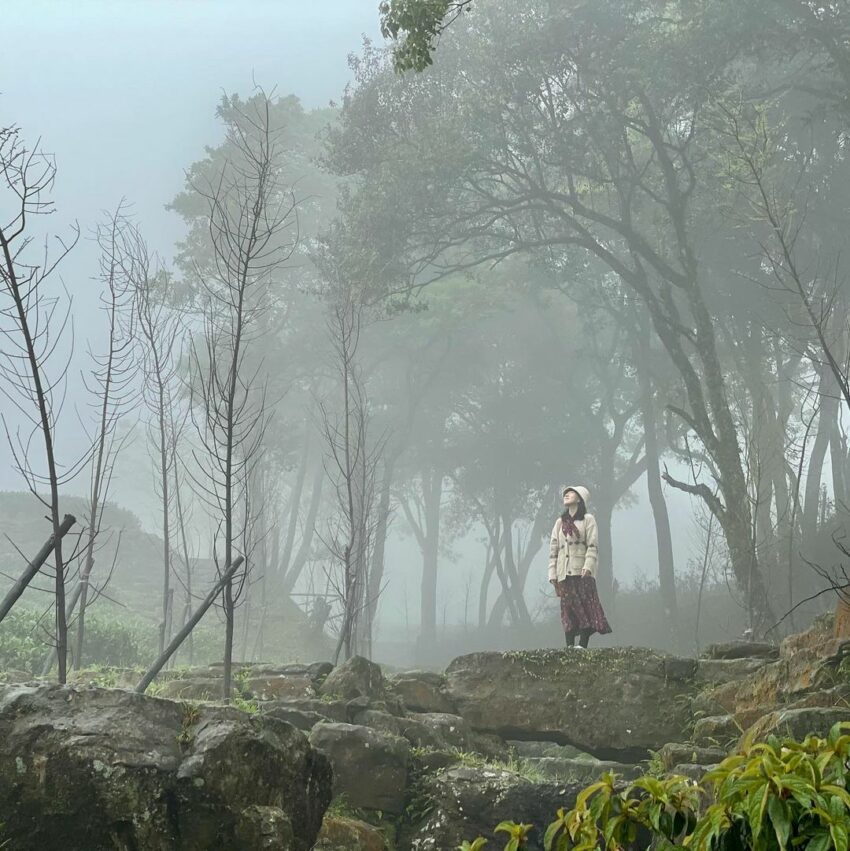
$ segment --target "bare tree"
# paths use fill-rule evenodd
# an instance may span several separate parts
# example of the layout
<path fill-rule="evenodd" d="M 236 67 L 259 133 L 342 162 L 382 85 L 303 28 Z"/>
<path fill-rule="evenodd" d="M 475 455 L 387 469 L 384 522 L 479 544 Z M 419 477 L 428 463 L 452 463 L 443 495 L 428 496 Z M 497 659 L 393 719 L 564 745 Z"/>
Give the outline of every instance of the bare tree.
<path fill-rule="evenodd" d="M 86 613 L 89 602 L 89 587 L 99 538 L 102 530 L 103 514 L 110 488 L 117 455 L 131 433 L 117 434 L 118 423 L 137 395 L 135 384 L 137 369 L 134 348 L 135 326 L 132 308 L 133 290 L 125 259 L 135 240 L 122 202 L 106 222 L 97 227 L 95 237 L 101 251 L 99 278 L 105 288 L 101 294 L 101 306 L 106 316 L 108 331 L 108 346 L 105 353 L 91 354 L 93 367 L 86 383 L 97 417 L 96 431 L 89 435 L 93 450 L 84 547 L 80 572 L 75 661 L 78 668 L 82 665 Z"/>
<path fill-rule="evenodd" d="M 322 430 L 326 445 L 326 470 L 334 490 L 337 512 L 330 520 L 325 542 L 334 564 L 327 575 L 341 608 L 338 633 L 333 659 L 335 664 L 343 651 L 347 660 L 362 646 L 371 647 L 371 636 L 362 634 L 362 628 L 371 629 L 371 619 L 361 617 L 372 608 L 369 598 L 370 591 L 369 574 L 377 517 L 376 475 L 385 443 L 383 438 L 373 442 L 370 433 L 369 406 L 357 353 L 360 337 L 363 306 L 352 287 L 340 286 L 332 303 L 328 327 L 340 395 L 340 410 L 332 411 L 326 402 L 319 402 Z"/>
<path fill-rule="evenodd" d="M 65 601 L 66 564 L 62 553 L 63 518 L 60 512 L 59 488 L 78 473 L 86 458 L 64 467 L 56 456 L 56 433 L 70 357 L 69 349 L 63 349 L 63 332 L 69 328 L 70 298 L 50 288 L 52 275 L 79 239 L 79 227 L 73 226 L 69 242 L 55 236 L 59 250 L 51 257 L 46 239 L 41 257 L 31 257 L 35 237 L 32 231 L 33 220 L 52 213 L 55 209 L 50 197 L 56 172 L 55 160 L 37 145 L 28 148 L 16 127 L 0 128 L 0 175 L 4 198 L 2 207 L 9 214 L 0 221 L 0 329 L 3 340 L 0 365 L 1 390 L 20 415 L 18 426 L 1 416 L 12 453 L 14 467 L 23 477 L 29 490 L 45 506 L 52 529 L 55 600 L 55 641 L 57 652 L 59 682 L 66 682 L 67 636 Z M 35 440 L 43 442 L 44 462 L 36 463 L 30 450 Z M 64 365 L 51 372 L 50 367 L 57 357 Z"/>
<path fill-rule="evenodd" d="M 181 436 L 187 417 L 176 417 L 172 408 L 169 432 L 172 446 L 171 451 L 174 462 L 172 466 L 174 503 L 176 510 L 176 518 L 180 558 L 183 563 L 183 576 L 180 580 L 183 586 L 185 597 L 182 626 L 185 626 L 192 614 L 193 594 L 193 560 L 190 550 L 188 528 L 191 518 L 191 507 L 184 503 L 183 479 L 180 474 L 183 469 L 178 451 Z M 193 635 L 188 633 L 188 663 L 192 665 L 194 657 L 194 646 Z M 189 412 L 187 407 L 185 414 Z"/>
<path fill-rule="evenodd" d="M 155 488 L 160 499 L 162 515 L 163 565 L 162 612 L 159 633 L 159 653 L 163 652 L 168 639 L 168 627 L 173 596 L 171 584 L 172 570 L 172 543 L 171 520 L 173 496 L 170 481 L 174 472 L 177 444 L 175 409 L 180 401 L 177 371 L 182 352 L 183 329 L 180 315 L 169 304 L 169 277 L 138 231 L 134 230 L 128 238 L 126 269 L 135 293 L 135 311 L 141 355 L 143 399 L 150 415 L 147 428 L 149 450 L 156 463 Z"/>
<path fill-rule="evenodd" d="M 212 262 L 197 269 L 203 318 L 202 331 L 194 335 L 190 351 L 194 420 L 204 451 L 194 453 L 199 469 L 192 477 L 197 490 L 217 516 L 216 563 L 219 543 L 225 565 L 233 564 L 249 515 L 241 510 L 251 474 L 262 454 L 263 438 L 269 415 L 263 362 L 252 356 L 252 345 L 268 330 L 264 321 L 273 303 L 275 275 L 294 253 L 299 241 L 295 198 L 291 189 L 283 184 L 278 159 L 281 129 L 271 125 L 269 96 L 262 91 L 243 106 L 236 105 L 226 125 L 226 149 L 233 153 L 204 183 L 193 187 L 207 205 L 208 231 Z M 246 585 L 249 558 L 244 569 L 226 582 L 223 594 L 225 625 L 224 669 L 224 699 L 230 697 L 235 606 Z"/>
<path fill-rule="evenodd" d="M 182 643 L 191 633 L 226 585 L 231 581 L 243 562 L 243 558 L 239 555 L 232 565 L 226 565 L 216 582 L 207 595 L 183 627 L 171 640 L 169 644 L 145 674 L 136 687 L 135 692 L 143 693 L 159 672 L 167 663 Z"/>

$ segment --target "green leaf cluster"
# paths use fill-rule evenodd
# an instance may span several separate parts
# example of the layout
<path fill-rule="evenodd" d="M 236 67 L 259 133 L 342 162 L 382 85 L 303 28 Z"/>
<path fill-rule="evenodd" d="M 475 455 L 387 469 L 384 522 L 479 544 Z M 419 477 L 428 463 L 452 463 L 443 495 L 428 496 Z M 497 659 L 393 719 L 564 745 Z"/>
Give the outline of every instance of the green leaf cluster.
<path fill-rule="evenodd" d="M 570 811 L 560 809 L 544 835 L 545 851 L 622 851 L 638 842 L 657 851 L 681 848 L 703 851 L 848 851 L 850 828 L 850 722 L 836 724 L 825 739 L 811 734 L 801 742 L 772 736 L 764 743 L 745 742 L 740 751 L 731 755 L 702 778 L 701 784 L 679 775 L 663 778 L 644 776 L 622 789 L 614 774 L 606 773 L 580 793 Z M 523 848 L 532 826 L 503 822 L 495 830 L 511 834 L 505 851 Z M 480 837 L 472 843 L 464 842 L 458 851 L 480 851 L 486 840 Z"/>
<path fill-rule="evenodd" d="M 398 71 L 412 70 L 421 71 L 433 63 L 432 57 L 438 37 L 447 24 L 445 20 L 450 12 L 470 4 L 448 0 L 384 0 L 379 7 L 381 18 L 381 32 L 384 37 L 398 41 L 394 51 L 394 64 Z"/>

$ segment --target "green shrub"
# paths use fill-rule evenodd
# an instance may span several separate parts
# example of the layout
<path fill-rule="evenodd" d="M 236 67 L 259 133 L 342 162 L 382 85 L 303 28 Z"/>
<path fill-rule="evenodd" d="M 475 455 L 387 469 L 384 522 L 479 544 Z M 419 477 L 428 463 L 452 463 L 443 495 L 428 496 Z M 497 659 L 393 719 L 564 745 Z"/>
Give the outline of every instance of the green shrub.
<path fill-rule="evenodd" d="M 128 667 L 147 666 L 156 655 L 157 637 L 156 628 L 136 618 L 94 610 L 86 617 L 86 634 L 83 657 L 83 666 L 98 665 L 116 667 Z M 52 611 L 46 613 L 27 607 L 19 606 L 11 610 L 0 626 L 0 670 L 19 670 L 34 675 L 40 674 L 46 657 L 52 647 L 53 637 Z M 74 626 L 69 631 L 69 644 L 73 647 Z"/>
<path fill-rule="evenodd" d="M 810 735 L 801 742 L 770 737 L 766 743 L 747 744 L 704 776 L 700 785 L 680 775 L 663 778 L 642 776 L 624 789 L 617 788 L 616 778 L 608 772 L 578 795 L 575 807 L 569 811 L 559 810 L 556 819 L 547 829 L 544 839 L 545 851 L 620 851 L 633 845 L 641 834 L 653 851 L 681 848 L 703 851 L 848 851 L 850 832 L 850 734 L 850 723 L 836 724 L 825 739 Z M 498 828 L 512 834 L 506 849 L 526 848 L 527 826 L 504 821 Z M 460 849 L 481 848 L 485 841 L 479 838 L 478 844 L 465 842 Z"/>

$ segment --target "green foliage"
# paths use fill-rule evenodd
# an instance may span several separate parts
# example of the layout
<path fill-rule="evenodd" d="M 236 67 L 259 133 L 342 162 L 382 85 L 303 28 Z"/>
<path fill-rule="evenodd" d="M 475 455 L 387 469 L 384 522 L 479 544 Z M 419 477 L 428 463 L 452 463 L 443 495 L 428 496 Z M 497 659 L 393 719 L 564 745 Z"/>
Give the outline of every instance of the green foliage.
<path fill-rule="evenodd" d="M 502 821 L 494 830 L 495 833 L 503 832 L 508 834 L 510 838 L 505 846 L 505 851 L 516 851 L 526 846 L 528 836 L 533 827 L 533 825 L 517 823 L 509 821 Z"/>
<path fill-rule="evenodd" d="M 433 63 L 432 57 L 438 37 L 454 18 L 471 7 L 473 0 L 384 0 L 379 7 L 381 18 L 381 32 L 384 37 L 397 41 L 393 55 L 395 68 L 399 71 L 413 70 L 422 71 Z"/>
<path fill-rule="evenodd" d="M 544 779 L 543 775 L 533 762 L 518 757 L 511 752 L 506 760 L 494 760 L 488 759 L 479 754 L 456 749 L 451 752 L 461 764 L 476 767 L 507 771 L 518 775 L 532 782 L 538 782 Z"/>
<path fill-rule="evenodd" d="M 471 843 L 468 841 L 464 841 L 461 845 L 457 847 L 457 851 L 480 851 L 487 844 L 487 840 L 482 837 L 479 837 Z"/>
<path fill-rule="evenodd" d="M 87 616 L 85 649 L 82 665 L 88 667 L 95 665 L 123 668 L 146 665 L 156 654 L 156 629 L 141 621 L 124 615 L 118 616 L 104 612 L 93 611 Z M 39 674 L 52 644 L 52 622 L 50 616 L 31 608 L 16 606 L 0 625 L 0 670 L 19 670 L 35 675 Z"/>
<path fill-rule="evenodd" d="M 633 845 L 642 833 L 642 843 L 660 851 L 681 847 L 699 851 L 847 851 L 850 846 L 850 739 L 850 722 L 836 724 L 825 739 L 812 735 L 799 742 L 771 737 L 764 743 L 746 743 L 740 753 L 732 754 L 704 777 L 701 785 L 681 776 L 662 777 L 642 776 L 625 788 L 618 788 L 615 775 L 607 773 L 580 793 L 572 810 L 560 809 L 544 835 L 545 851 L 619 851 Z M 522 848 L 531 826 L 504 822 L 495 829 L 511 835 L 505 851 Z M 460 849 L 480 848 L 484 840 L 476 839 L 477 844 L 465 842 Z"/>
<path fill-rule="evenodd" d="M 249 714 L 257 714 L 259 711 L 259 703 L 254 699 L 246 698 L 240 695 L 232 696 L 231 705 L 240 710 Z"/>
<path fill-rule="evenodd" d="M 178 743 L 182 750 L 186 750 L 194 738 L 194 727 L 200 719 L 200 707 L 197 703 L 185 700 L 182 705 L 181 730 L 177 738 Z"/>

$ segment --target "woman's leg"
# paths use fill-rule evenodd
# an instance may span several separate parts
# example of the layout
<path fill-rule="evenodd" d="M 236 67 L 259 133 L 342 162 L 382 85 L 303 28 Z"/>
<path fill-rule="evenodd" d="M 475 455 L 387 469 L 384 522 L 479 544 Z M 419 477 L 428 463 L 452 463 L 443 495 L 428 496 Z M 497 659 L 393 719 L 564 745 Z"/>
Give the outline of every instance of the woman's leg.
<path fill-rule="evenodd" d="M 582 629 L 579 634 L 579 643 L 581 647 L 586 648 L 588 647 L 589 639 L 593 631 L 592 629 Z"/>
<path fill-rule="evenodd" d="M 566 646 L 570 647 L 574 646 L 575 642 L 576 634 L 575 632 L 565 632 Z"/>

